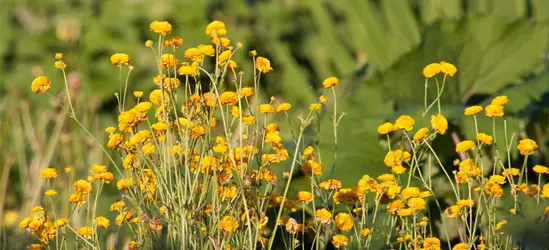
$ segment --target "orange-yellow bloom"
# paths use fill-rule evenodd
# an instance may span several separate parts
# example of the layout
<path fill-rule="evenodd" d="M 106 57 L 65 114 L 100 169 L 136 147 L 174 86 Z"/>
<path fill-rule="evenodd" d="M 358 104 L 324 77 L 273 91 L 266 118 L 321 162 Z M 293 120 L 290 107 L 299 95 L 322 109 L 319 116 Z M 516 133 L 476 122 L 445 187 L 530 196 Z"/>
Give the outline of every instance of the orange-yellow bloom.
<path fill-rule="evenodd" d="M 442 71 L 442 68 L 440 64 L 438 63 L 432 63 L 424 67 L 423 71 L 423 75 L 427 78 L 431 78 L 436 75 Z"/>
<path fill-rule="evenodd" d="M 51 86 L 51 82 L 47 77 L 43 76 L 39 76 L 32 81 L 31 88 L 32 92 L 36 93 L 41 92 L 39 93 L 44 93 L 48 91 L 49 90 Z"/>
<path fill-rule="evenodd" d="M 150 25 L 150 31 L 154 32 L 155 33 L 165 35 L 171 33 L 172 29 L 172 25 L 169 22 L 165 21 L 152 21 Z"/>
<path fill-rule="evenodd" d="M 335 86 L 339 84 L 339 79 L 335 77 L 329 77 L 324 80 L 322 84 L 324 88 L 329 88 L 333 86 Z"/>
<path fill-rule="evenodd" d="M 444 135 L 446 131 L 448 128 L 448 123 L 446 119 L 443 115 L 439 114 L 438 114 L 431 116 L 431 124 L 432 128 L 442 135 Z"/>
<path fill-rule="evenodd" d="M 257 59 L 256 57 L 256 67 L 259 71 L 263 73 L 267 73 L 273 70 L 273 69 L 270 62 L 267 58 L 262 57 L 258 57 Z"/>

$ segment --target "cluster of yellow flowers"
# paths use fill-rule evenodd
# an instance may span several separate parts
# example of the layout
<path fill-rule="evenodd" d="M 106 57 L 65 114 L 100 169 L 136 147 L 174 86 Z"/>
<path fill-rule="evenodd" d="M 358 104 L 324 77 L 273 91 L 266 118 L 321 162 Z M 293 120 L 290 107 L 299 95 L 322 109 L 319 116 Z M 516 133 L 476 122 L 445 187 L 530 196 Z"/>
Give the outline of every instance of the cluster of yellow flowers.
<path fill-rule="evenodd" d="M 305 130 L 324 106 L 328 110 L 328 97 L 321 95 L 318 102 L 309 105 L 306 116 L 299 116 L 299 130 L 296 135 L 290 113 L 293 105 L 272 97 L 268 103 L 261 103 L 259 77 L 273 70 L 268 59 L 257 55 L 256 51 L 248 52 L 254 61 L 253 86 L 243 86 L 244 72 L 237 72 L 238 64 L 231 58 L 244 45 L 238 42 L 234 47 L 228 38 L 225 22 L 213 21 L 204 30 L 212 44 L 202 44 L 185 50 L 182 58 L 177 56 L 177 49 L 184 43 L 181 37 L 166 38 L 172 31 L 172 25 L 165 21 L 153 21 L 149 29 L 158 35 L 158 48 L 151 39 L 144 43 L 155 55 L 159 73 L 152 79 L 154 89 L 144 101 L 144 91 L 134 90 L 135 106 L 125 109 L 127 78 L 119 102 L 118 125 L 105 128 L 108 137 L 106 148 L 116 151 L 120 158 L 111 162 L 117 176 L 108 170 L 107 165 L 94 164 L 87 179 L 76 180 L 68 199 L 75 207 L 83 209 L 93 193 L 98 196 L 103 187 L 116 179 L 116 186 L 120 191 L 120 198 L 109 207 L 115 214 L 116 226 L 126 225 L 132 229 L 134 240 L 127 246 L 132 249 L 154 244 L 149 237 L 160 231 L 165 232 L 167 241 L 173 245 L 193 248 L 230 249 L 234 246 L 261 247 L 271 249 L 279 228 L 286 248 L 295 248 L 304 244 L 303 239 L 307 236 L 318 246 L 326 247 L 330 243 L 336 248 L 350 247 L 359 249 L 371 247 L 373 236 L 384 238 L 387 246 L 411 249 L 441 249 L 441 241 L 430 228 L 431 215 L 438 212 L 450 219 L 460 220 L 464 225 L 460 235 L 461 243 L 454 245 L 452 249 L 500 247 L 502 234 L 493 234 L 506 224 L 506 219 L 497 220 L 496 215 L 479 214 L 478 205 L 494 207 L 498 198 L 504 196 L 505 183 L 510 183 L 510 193 L 515 201 L 511 214 L 517 213 L 518 190 L 530 197 L 549 197 L 549 184 L 530 184 L 523 180 L 527 172 L 526 160 L 522 169 L 507 167 L 501 162 L 492 162 L 493 173 L 489 176 L 481 155 L 496 144 L 495 134 L 479 133 L 476 123 L 477 115 L 484 110 L 493 120 L 504 115 L 504 105 L 510 100 L 505 96 L 497 96 L 488 106 L 468 106 L 463 113 L 475 120 L 476 140 L 464 140 L 456 144 L 455 151 L 463 157 L 454 163 L 459 166 L 450 176 L 432 146 L 434 139 L 448 132 L 449 122 L 441 112 L 439 98 L 442 90 L 430 106 L 425 102 L 425 114 L 435 103 L 439 103 L 439 112 L 430 117 L 430 126 L 422 126 L 414 132 L 414 127 L 422 124 L 409 115 L 402 115 L 392 122 L 385 122 L 377 128 L 378 133 L 387 138 L 388 151 L 382 161 L 391 172 L 374 177 L 363 175 L 354 186 L 332 178 L 324 181 L 322 157 L 318 146 L 304 143 Z M 99 245 L 98 229 L 108 229 L 111 225 L 109 218 L 95 215 L 96 202 L 87 207 L 92 225 L 73 229 L 65 217 L 49 222 L 46 209 L 35 206 L 32 216 L 24 219 L 20 225 L 39 237 L 46 246 L 60 232 L 67 233 L 66 227 L 89 245 Z M 445 208 L 440 205 L 431 178 L 422 170 L 435 168 L 443 171 L 456 197 Z M 458 69 L 449 62 L 428 64 L 422 71 L 427 80 L 443 73 L 442 87 L 447 78 L 455 75 Z M 335 137 L 339 119 L 336 107 L 336 88 L 340 82 L 335 76 L 322 81 L 322 86 L 333 93 L 333 122 Z M 296 191 L 294 200 L 288 196 L 292 177 L 298 171 L 308 178 L 310 189 Z M 294 145 L 285 144 L 279 125 L 275 121 L 279 113 L 288 119 Z M 109 59 L 113 65 L 133 71 L 129 54 L 115 53 Z M 527 159 L 539 146 L 530 139 L 522 139 L 516 148 Z M 31 90 L 36 93 L 49 91 L 51 83 L 46 76 L 39 76 L 32 83 Z M 56 168 L 47 168 L 40 172 L 41 177 L 50 181 L 59 177 Z M 64 72 L 67 66 L 59 53 L 54 66 Z M 537 164 L 532 170 L 540 175 L 549 173 L 549 168 Z M 278 176 L 273 166 L 291 165 L 289 170 Z M 268 211 L 275 211 L 274 227 L 268 228 Z M 57 191 L 49 188 L 45 193 L 49 200 L 57 196 Z M 376 219 L 382 217 L 384 228 L 376 228 Z M 214 60 L 214 69 L 206 69 L 208 60 Z M 400 138 L 400 143 L 393 146 L 391 136 Z M 433 210 L 429 203 L 436 203 L 439 211 Z M 164 53 L 164 49 L 172 49 L 173 53 Z M 490 229 L 479 229 L 480 223 Z M 299 209 L 303 213 L 294 217 Z M 72 118 L 77 119 L 72 110 Z"/>

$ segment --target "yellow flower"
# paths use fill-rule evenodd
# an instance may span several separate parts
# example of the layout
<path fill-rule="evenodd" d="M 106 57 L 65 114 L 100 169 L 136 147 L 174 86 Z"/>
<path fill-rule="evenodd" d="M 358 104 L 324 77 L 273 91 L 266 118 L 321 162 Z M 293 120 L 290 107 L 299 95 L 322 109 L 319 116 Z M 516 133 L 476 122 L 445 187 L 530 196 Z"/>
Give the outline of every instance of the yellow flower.
<path fill-rule="evenodd" d="M 156 89 L 150 93 L 149 98 L 152 103 L 159 106 L 162 102 L 162 90 L 158 89 Z M 169 102 L 169 97 L 167 93 L 164 93 L 164 102 L 167 103 Z"/>
<path fill-rule="evenodd" d="M 183 38 L 179 37 L 174 37 L 171 39 L 169 39 L 165 41 L 165 45 L 168 47 L 172 47 L 176 48 L 183 44 Z"/>
<path fill-rule="evenodd" d="M 335 216 L 334 220 L 336 228 L 342 231 L 350 231 L 352 228 L 354 224 L 352 217 L 349 214 L 345 213 L 340 213 Z"/>
<path fill-rule="evenodd" d="M 495 174 L 495 175 L 490 176 L 489 179 L 490 182 L 493 182 L 501 185 L 505 183 L 506 182 L 506 178 L 503 176 Z"/>
<path fill-rule="evenodd" d="M 395 123 L 395 128 L 398 129 L 404 129 L 408 131 L 412 130 L 415 123 L 414 119 L 411 117 L 407 115 L 403 115 L 398 118 L 397 119 Z"/>
<path fill-rule="evenodd" d="M 214 37 L 211 42 L 218 46 L 221 46 L 225 48 L 229 48 L 230 46 L 230 40 L 227 38 L 223 37 L 219 38 L 220 37 Z"/>
<path fill-rule="evenodd" d="M 67 65 L 66 64 L 63 60 L 58 60 L 60 61 L 56 61 L 54 64 L 54 67 L 57 69 L 61 70 L 65 69 Z"/>
<path fill-rule="evenodd" d="M 276 109 L 276 112 L 288 111 L 291 107 L 291 104 L 287 103 L 282 103 L 278 105 Z"/>
<path fill-rule="evenodd" d="M 363 237 L 367 237 L 370 233 L 370 229 L 368 228 L 363 229 L 361 231 L 361 236 Z"/>
<path fill-rule="evenodd" d="M 120 144 L 124 139 L 123 135 L 117 133 L 109 136 L 109 139 L 107 143 L 107 147 L 112 150 L 117 149 Z"/>
<path fill-rule="evenodd" d="M 456 146 L 456 152 L 459 153 L 465 152 L 470 150 L 474 148 L 475 146 L 474 142 L 470 140 L 460 141 Z"/>
<path fill-rule="evenodd" d="M 56 194 L 58 194 L 56 190 L 50 189 L 48 190 L 44 193 L 44 194 L 49 197 L 54 197 L 58 195 Z"/>
<path fill-rule="evenodd" d="M 426 250 L 440 250 L 441 246 L 440 240 L 438 238 L 432 237 L 428 237 L 424 239 L 423 244 L 423 249 Z"/>
<path fill-rule="evenodd" d="M 31 88 L 32 92 L 36 93 L 40 92 L 43 93 L 47 92 L 50 88 L 51 86 L 51 82 L 47 77 L 43 76 L 39 76 L 32 81 Z"/>
<path fill-rule="evenodd" d="M 227 32 L 225 22 L 215 20 L 208 24 L 205 31 L 206 35 L 207 35 L 213 38 L 213 37 L 224 36 Z"/>
<path fill-rule="evenodd" d="M 429 129 L 424 127 L 420 129 L 414 134 L 413 139 L 417 144 L 419 142 L 428 134 L 429 130 Z"/>
<path fill-rule="evenodd" d="M 95 222 L 98 228 L 102 228 L 105 229 L 109 227 L 110 223 L 110 221 L 106 218 L 102 216 L 99 216 L 95 218 Z"/>
<path fill-rule="evenodd" d="M 258 107 L 258 112 L 263 113 L 274 113 L 275 111 L 275 109 L 273 105 L 271 104 L 260 104 Z"/>
<path fill-rule="evenodd" d="M 199 56 L 202 57 L 204 55 L 212 57 L 216 56 L 215 55 L 215 50 L 212 45 L 198 45 L 196 49 L 198 49 L 198 51 L 201 55 Z"/>
<path fill-rule="evenodd" d="M 438 63 L 432 63 L 424 67 L 423 71 L 423 75 L 427 78 L 431 78 L 436 75 L 442 71 L 442 66 Z"/>
<path fill-rule="evenodd" d="M 27 250 L 39 250 L 43 249 L 41 244 L 31 244 L 27 246 L 26 249 Z"/>
<path fill-rule="evenodd" d="M 55 59 L 58 60 L 64 59 L 63 58 L 63 53 L 56 53 L 55 55 Z"/>
<path fill-rule="evenodd" d="M 420 198 L 410 198 L 407 203 L 409 207 L 413 209 L 414 211 L 418 211 L 426 209 L 426 202 L 424 199 Z"/>
<path fill-rule="evenodd" d="M 322 95 L 319 97 L 319 99 L 320 103 L 324 103 L 328 102 L 328 98 L 326 96 Z"/>
<path fill-rule="evenodd" d="M 454 205 L 449 207 L 443 212 L 450 218 L 455 218 L 461 215 L 461 207 L 457 205 Z"/>
<path fill-rule="evenodd" d="M 81 227 L 77 229 L 78 236 L 79 235 L 85 238 L 90 239 L 91 239 L 94 234 L 95 234 L 93 228 L 91 227 Z"/>
<path fill-rule="evenodd" d="M 323 209 L 317 209 L 315 212 L 315 218 L 319 223 L 324 224 L 330 224 L 332 221 L 332 215 L 327 209 L 321 208 Z"/>
<path fill-rule="evenodd" d="M 236 93 L 231 91 L 227 91 L 223 93 L 220 96 L 221 103 L 227 105 L 233 105 L 237 104 L 238 100 L 238 97 Z"/>
<path fill-rule="evenodd" d="M 332 197 L 335 204 L 345 204 L 349 205 L 354 204 L 363 200 L 364 196 L 363 192 L 358 191 L 357 189 L 343 188 L 344 189 L 339 189 Z"/>
<path fill-rule="evenodd" d="M 57 170 L 53 168 L 47 168 L 40 171 L 40 175 L 42 179 L 55 179 L 58 175 Z"/>
<path fill-rule="evenodd" d="M 321 106 L 321 104 L 319 103 L 314 103 L 309 105 L 309 109 L 313 111 L 317 111 L 320 110 Z"/>
<path fill-rule="evenodd" d="M 309 204 L 314 198 L 312 193 L 305 191 L 300 191 L 297 193 L 296 200 L 296 201 L 303 202 L 306 204 Z"/>
<path fill-rule="evenodd" d="M 148 39 L 145 43 L 145 46 L 148 47 L 152 47 L 153 43 L 153 41 L 149 40 Z"/>
<path fill-rule="evenodd" d="M 193 63 L 189 65 L 188 63 L 183 63 L 183 65 L 178 69 L 178 73 L 181 75 L 195 76 L 198 75 L 198 64 L 197 62 L 193 62 Z"/>
<path fill-rule="evenodd" d="M 453 64 L 445 62 L 445 61 L 440 61 L 441 71 L 445 74 L 451 76 L 449 77 L 453 77 L 457 71 L 457 69 Z"/>
<path fill-rule="evenodd" d="M 437 114 L 432 116 L 431 117 L 431 124 L 432 128 L 439 132 L 443 136 L 448 128 L 448 123 L 446 119 L 443 115 L 439 114 Z"/>
<path fill-rule="evenodd" d="M 136 241 L 132 240 L 128 243 L 128 249 L 130 250 L 134 250 L 139 249 L 139 245 Z"/>
<path fill-rule="evenodd" d="M 90 183 L 87 181 L 81 179 L 74 182 L 75 192 L 79 194 L 86 195 L 91 193 L 92 192 L 92 188 L 91 183 Z"/>
<path fill-rule="evenodd" d="M 141 98 L 143 95 L 144 94 L 143 91 L 134 91 L 133 93 L 134 97 L 139 98 Z"/>
<path fill-rule="evenodd" d="M 111 211 L 119 211 L 123 209 L 126 205 L 124 201 L 117 201 L 112 204 L 111 203 L 110 210 Z"/>
<path fill-rule="evenodd" d="M 61 227 L 68 224 L 69 222 L 67 218 L 59 218 L 61 219 L 57 219 L 55 222 L 55 224 L 57 227 Z"/>
<path fill-rule="evenodd" d="M 165 35 L 171 33 L 172 29 L 172 25 L 169 22 L 165 21 L 154 21 L 150 23 L 150 31 L 154 32 L 155 33 Z"/>
<path fill-rule="evenodd" d="M 520 173 L 520 169 L 516 168 L 507 168 L 509 169 L 504 169 L 503 174 L 507 176 L 518 176 Z"/>
<path fill-rule="evenodd" d="M 544 185 L 543 184 L 541 195 L 544 198 L 549 198 L 549 183 Z M 547 213 L 547 209 L 546 207 L 546 211 Z"/>
<path fill-rule="evenodd" d="M 337 86 L 339 83 L 339 79 L 335 77 L 329 77 L 324 80 L 322 84 L 324 88 L 329 88 L 333 86 Z"/>
<path fill-rule="evenodd" d="M 127 65 L 130 63 L 130 57 L 128 54 L 122 53 L 114 53 L 110 58 L 111 63 L 116 66 Z"/>
<path fill-rule="evenodd" d="M 457 202 L 457 205 L 462 208 L 465 207 L 469 207 L 469 208 L 474 206 L 475 204 L 476 203 L 472 200 L 468 199 L 462 199 Z"/>
<path fill-rule="evenodd" d="M 479 133 L 478 135 L 477 133 L 476 139 L 484 143 L 485 144 L 489 145 L 491 144 L 493 140 L 492 136 L 490 136 L 484 133 Z"/>
<path fill-rule="evenodd" d="M 419 197 L 420 191 L 418 187 L 408 187 L 406 188 L 405 188 L 401 191 L 401 195 L 403 199 L 406 199 L 414 197 Z"/>
<path fill-rule="evenodd" d="M 396 126 L 389 122 L 385 122 L 377 128 L 377 132 L 382 135 L 388 134 L 390 132 L 394 131 Z"/>
<path fill-rule="evenodd" d="M 66 173 L 70 173 L 72 170 L 72 168 L 70 167 L 65 167 L 64 169 Z"/>
<path fill-rule="evenodd" d="M 228 233 L 231 233 L 235 231 L 239 226 L 239 224 L 237 220 L 232 216 L 225 216 L 220 220 L 220 223 L 219 227 L 223 230 Z"/>
<path fill-rule="evenodd" d="M 396 165 L 391 167 L 391 171 L 395 174 L 399 175 L 404 173 L 406 171 L 406 167 L 405 169 L 404 167 L 400 165 Z"/>
<path fill-rule="evenodd" d="M 348 244 L 348 240 L 347 236 L 346 236 L 342 234 L 337 234 L 332 237 L 332 243 L 335 248 L 339 248 L 343 246 L 347 246 Z"/>
<path fill-rule="evenodd" d="M 161 58 L 162 66 L 165 68 L 174 68 L 178 62 L 178 61 L 173 54 L 165 53 L 167 54 L 162 54 Z"/>
<path fill-rule="evenodd" d="M 549 168 L 545 166 L 540 165 L 536 165 L 533 167 L 533 171 L 539 174 L 549 174 Z"/>
<path fill-rule="evenodd" d="M 119 226 L 124 223 L 130 223 L 133 216 L 131 212 L 129 211 L 125 211 L 116 216 L 115 220 L 115 224 Z"/>
<path fill-rule="evenodd" d="M 455 245 L 452 249 L 453 250 L 468 250 L 470 249 L 468 244 L 466 243 L 459 243 Z"/>
<path fill-rule="evenodd" d="M 496 224 L 496 230 L 498 230 L 502 228 L 506 223 L 507 225 L 507 221 L 505 219 L 501 221 Z"/>
<path fill-rule="evenodd" d="M 397 215 L 401 217 L 405 217 L 410 216 L 413 212 L 412 208 L 399 208 L 397 211 Z"/>
<path fill-rule="evenodd" d="M 386 155 L 384 159 L 384 163 L 389 167 L 400 166 L 402 165 L 402 161 L 408 162 L 410 160 L 411 156 L 407 151 L 403 151 L 399 149 L 393 151 L 389 151 Z"/>
<path fill-rule="evenodd" d="M 301 169 L 301 170 L 306 176 L 317 175 L 323 174 L 322 173 L 322 166 L 317 162 L 313 160 L 309 160 L 304 163 Z"/>
<path fill-rule="evenodd" d="M 390 213 L 394 213 L 398 210 L 399 210 L 403 207 L 404 203 L 402 200 L 398 199 L 397 199 L 388 204 L 387 209 L 388 212 Z"/>
<path fill-rule="evenodd" d="M 263 73 L 267 73 L 273 70 L 273 69 L 270 62 L 267 58 L 262 57 L 258 57 L 256 60 L 256 68 Z"/>
<path fill-rule="evenodd" d="M 491 105 L 497 105 L 502 106 L 508 103 L 509 102 L 509 98 L 508 97 L 503 95 L 504 96 L 498 96 L 494 98 L 491 102 Z"/>
<path fill-rule="evenodd" d="M 427 198 L 432 196 L 431 192 L 429 191 L 422 191 L 421 193 L 420 191 L 419 197 L 422 198 Z"/>
<path fill-rule="evenodd" d="M 464 115 L 468 116 L 473 115 L 475 115 L 479 113 L 483 110 L 482 106 L 478 106 L 472 106 L 465 108 L 464 113 Z"/>
<path fill-rule="evenodd" d="M 517 148 L 520 152 L 521 155 L 528 155 L 532 154 L 537 150 L 538 146 L 536 142 L 530 139 L 523 139 L 519 141 L 519 146 L 518 144 Z"/>
<path fill-rule="evenodd" d="M 253 95 L 254 95 L 254 88 L 252 87 L 245 87 L 241 89 L 240 94 L 241 97 L 249 97 Z"/>
<path fill-rule="evenodd" d="M 117 183 L 117 188 L 120 190 L 125 190 L 131 188 L 134 184 L 133 180 L 130 178 L 126 178 L 119 180 Z"/>
<path fill-rule="evenodd" d="M 325 181 L 324 181 L 319 184 L 319 187 L 323 188 L 326 190 L 336 190 L 341 188 L 342 187 L 342 183 L 338 180 L 333 179 L 329 179 Z"/>
<path fill-rule="evenodd" d="M 490 117 L 501 117 L 504 115 L 504 111 L 503 106 L 490 104 L 491 105 L 486 106 L 485 111 L 487 116 Z"/>

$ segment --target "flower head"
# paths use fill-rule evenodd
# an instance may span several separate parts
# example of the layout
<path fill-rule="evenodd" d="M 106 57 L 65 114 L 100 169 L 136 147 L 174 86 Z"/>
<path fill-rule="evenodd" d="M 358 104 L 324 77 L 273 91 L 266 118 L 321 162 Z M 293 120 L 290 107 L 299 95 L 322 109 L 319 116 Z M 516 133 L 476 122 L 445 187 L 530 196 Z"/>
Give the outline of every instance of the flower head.
<path fill-rule="evenodd" d="M 40 171 L 40 175 L 42 179 L 55 179 L 58 175 L 57 170 L 53 168 L 47 168 Z"/>
<path fill-rule="evenodd" d="M 151 31 L 158 34 L 165 35 L 171 33 L 172 29 L 172 25 L 169 22 L 165 21 L 154 21 L 150 23 L 150 31 Z"/>
<path fill-rule="evenodd" d="M 465 108 L 464 113 L 464 115 L 468 116 L 473 115 L 475 115 L 479 113 L 483 110 L 482 106 L 478 106 L 472 106 Z"/>
<path fill-rule="evenodd" d="M 499 105 L 489 104 L 491 105 L 486 106 L 485 111 L 487 116 L 490 117 L 502 117 L 504 113 L 504 109 L 503 106 Z"/>
<path fill-rule="evenodd" d="M 456 152 L 459 153 L 465 152 L 470 150 L 474 148 L 475 146 L 474 142 L 470 140 L 460 141 L 456 146 Z"/>
<path fill-rule="evenodd" d="M 448 123 L 446 119 L 443 115 L 439 114 L 438 114 L 431 116 L 431 124 L 432 128 L 442 135 L 444 135 L 446 131 L 448 128 Z"/>
<path fill-rule="evenodd" d="M 270 62 L 267 58 L 261 57 L 257 57 L 256 60 L 256 67 L 259 71 L 263 73 L 267 73 L 273 70 L 273 69 Z"/>
<path fill-rule="evenodd" d="M 349 214 L 345 213 L 340 213 L 335 216 L 334 220 L 336 228 L 337 228 L 342 231 L 347 231 L 351 230 L 354 224 L 352 217 Z"/>
<path fill-rule="evenodd" d="M 415 123 L 414 119 L 410 116 L 406 115 L 401 115 L 403 116 L 398 117 L 396 121 L 395 122 L 395 128 L 398 129 L 403 129 L 409 131 L 413 129 L 413 126 Z"/>
<path fill-rule="evenodd" d="M 497 105 L 502 106 L 508 103 L 509 102 L 509 98 L 507 96 L 503 95 L 502 96 L 498 96 L 494 98 L 491 102 L 491 105 Z"/>
<path fill-rule="evenodd" d="M 382 135 L 389 134 L 387 133 L 391 132 L 395 130 L 395 125 L 389 122 L 385 122 L 377 128 L 378 133 Z"/>
<path fill-rule="evenodd" d="M 48 91 L 49 90 L 51 86 L 51 82 L 47 77 L 43 76 L 39 76 L 32 81 L 31 88 L 32 92 L 36 93 L 41 92 L 39 93 L 44 93 Z"/>
<path fill-rule="evenodd" d="M 239 226 L 238 220 L 236 219 L 232 216 L 224 216 L 221 220 L 219 225 L 221 229 L 228 233 L 231 233 L 235 231 Z"/>
<path fill-rule="evenodd" d="M 485 144 L 489 145 L 491 144 L 493 139 L 492 136 L 490 136 L 484 133 L 479 133 L 478 135 L 477 133 L 476 139 L 477 139 Z"/>
<path fill-rule="evenodd" d="M 457 71 L 457 69 L 453 64 L 445 62 L 446 61 L 441 61 L 440 63 L 441 67 L 441 71 L 445 74 L 451 77 L 453 77 Z"/>
<path fill-rule="evenodd" d="M 329 77 L 324 80 L 322 84 L 324 88 L 329 88 L 333 86 L 337 86 L 339 83 L 339 79 L 335 77 Z"/>
<path fill-rule="evenodd" d="M 339 248 L 343 246 L 347 246 L 348 244 L 348 237 L 342 234 L 337 234 L 332 237 L 332 243 L 335 248 Z"/>
<path fill-rule="evenodd" d="M 116 66 L 127 65 L 130 63 L 130 57 L 128 54 L 122 53 L 114 53 L 110 58 L 111 63 Z"/>
<path fill-rule="evenodd" d="M 519 141 L 519 146 L 518 144 L 517 148 L 520 152 L 521 155 L 528 155 L 532 154 L 537 150 L 538 146 L 536 142 L 530 139 L 523 139 Z"/>
<path fill-rule="evenodd" d="M 213 38 L 213 37 L 224 36 L 227 32 L 225 22 L 215 20 L 208 24 L 205 31 L 206 35 L 207 35 Z"/>
<path fill-rule="evenodd" d="M 423 75 L 427 78 L 431 78 L 436 75 L 442 71 L 442 68 L 440 64 L 438 63 L 431 63 L 424 67 L 423 71 Z"/>

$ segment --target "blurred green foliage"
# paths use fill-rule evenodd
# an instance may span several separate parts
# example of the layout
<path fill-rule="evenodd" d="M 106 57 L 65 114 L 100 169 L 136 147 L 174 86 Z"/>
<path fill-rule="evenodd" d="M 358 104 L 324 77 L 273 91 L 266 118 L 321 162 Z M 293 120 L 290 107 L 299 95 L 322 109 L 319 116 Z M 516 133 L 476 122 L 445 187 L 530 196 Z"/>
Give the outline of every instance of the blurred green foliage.
<path fill-rule="evenodd" d="M 2 0 L 0 6 L 0 93 L 11 88 L 20 89 L 26 96 L 33 77 L 43 74 L 53 80 L 53 92 L 62 88 L 61 75 L 53 69 L 53 53 L 64 52 L 81 99 L 99 98 L 107 110 L 112 111 L 113 95 L 119 88 L 120 72 L 108 62 L 110 55 L 117 52 L 128 53 L 136 70 L 130 79 L 130 90 L 148 90 L 153 88 L 154 61 L 150 50 L 143 45 L 146 40 L 155 38 L 147 29 L 151 20 L 168 20 L 174 27 L 173 35 L 184 37 L 185 43 L 175 54 L 181 58 L 185 49 L 209 41 L 204 32 L 205 25 L 216 18 L 228 24 L 228 39 L 245 43 L 245 50 L 257 49 L 258 53 L 272 60 L 274 71 L 263 79 L 263 87 L 269 95 L 278 96 L 298 106 L 314 102 L 322 92 L 320 83 L 325 77 L 336 76 L 342 78 L 340 109 L 346 113 L 339 128 L 339 143 L 337 160 L 330 154 L 324 154 L 325 176 L 342 180 L 346 186 L 353 186 L 365 172 L 373 176 L 387 171 L 382 162 L 385 149 L 376 132 L 377 125 L 405 113 L 414 115 L 418 128 L 428 125 L 428 116 L 422 117 L 424 76 L 420 72 L 429 63 L 444 60 L 455 64 L 458 69 L 457 76 L 448 79 L 442 100 L 444 112 L 450 118 L 451 128 L 446 139 L 439 142 L 442 147 L 453 148 L 454 139 L 475 138 L 471 121 L 461 115 L 465 106 L 475 104 L 486 104 L 494 95 L 507 94 L 512 101 L 506 106 L 507 128 L 509 133 L 517 131 L 516 137 L 531 137 L 540 143 L 540 155 L 534 163 L 547 164 L 549 129 L 549 77 L 547 54 L 549 35 L 549 0 L 355 0 L 181 0 L 34 1 Z M 318 132 L 323 140 L 317 142 L 326 153 L 334 147 L 328 109 Z M 246 60 L 246 53 L 239 53 L 236 60 L 243 71 L 250 72 L 252 60 Z M 480 131 L 491 132 L 492 119 L 479 119 Z M 441 157 L 450 166 L 457 155 L 451 150 Z M 496 134 L 499 139 L 504 137 L 504 124 L 497 124 Z M 294 191 L 307 184 L 305 179 L 296 178 Z M 432 99 L 435 95 L 435 89 L 432 83 L 428 93 Z"/>

